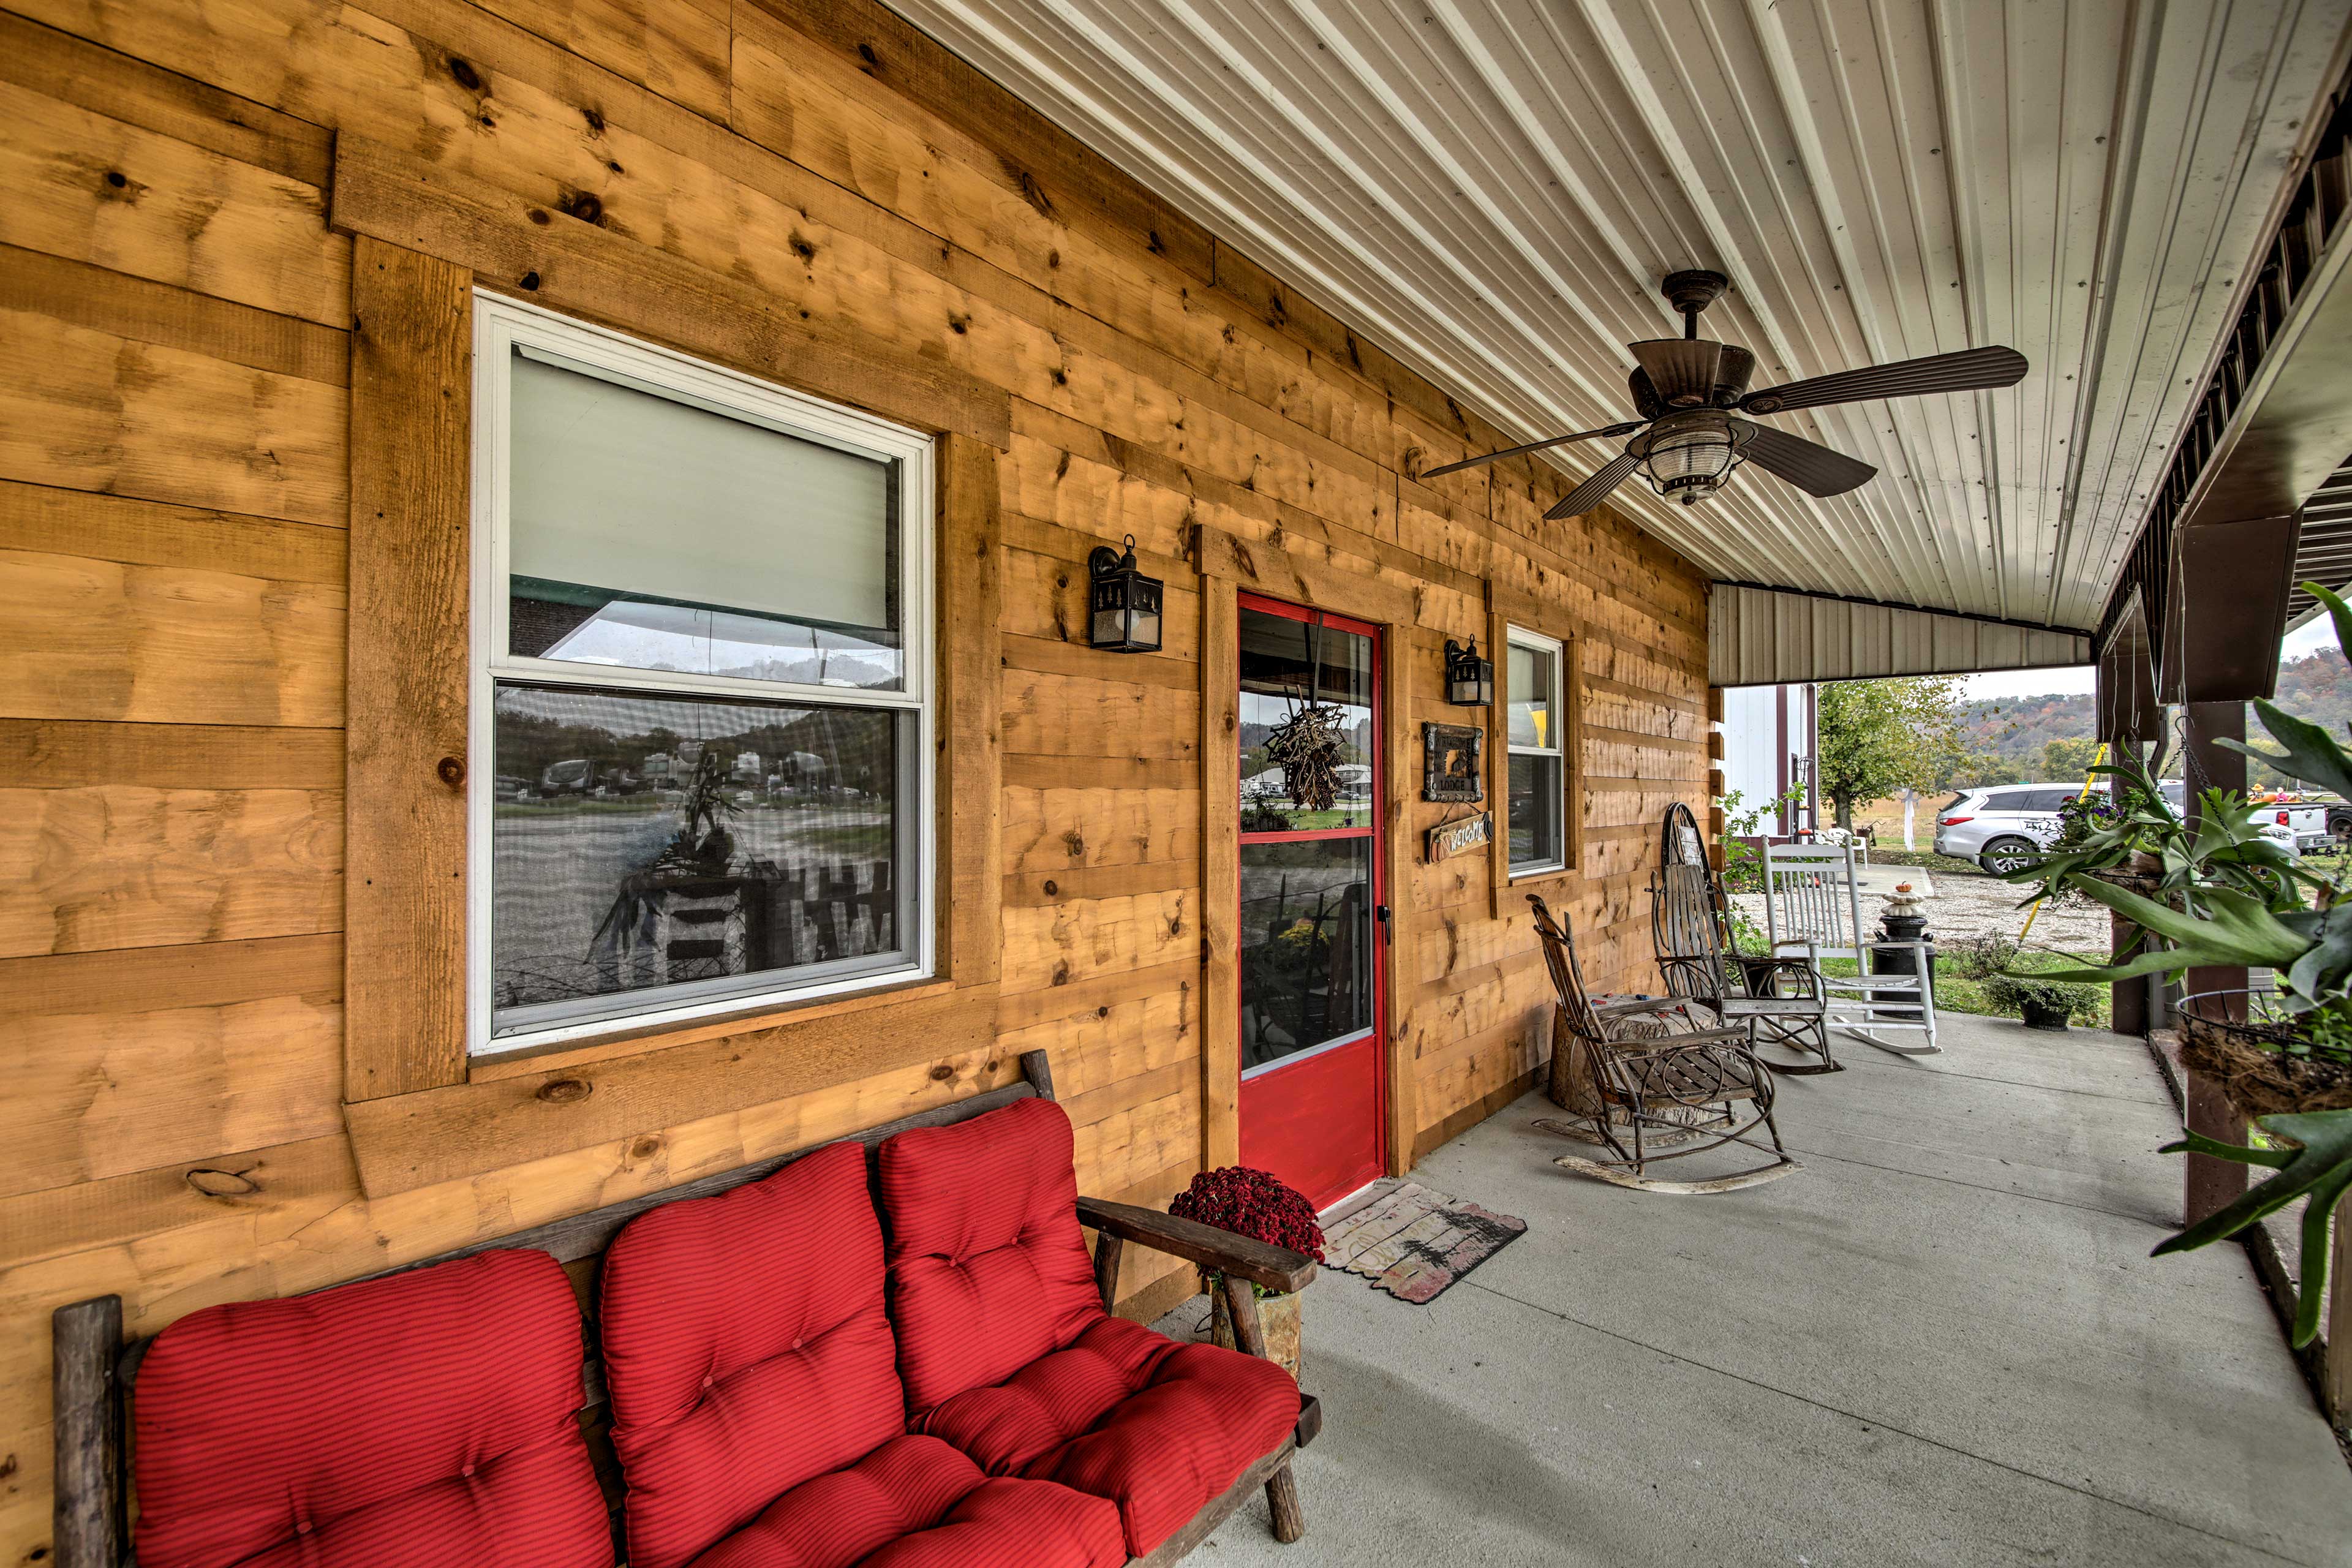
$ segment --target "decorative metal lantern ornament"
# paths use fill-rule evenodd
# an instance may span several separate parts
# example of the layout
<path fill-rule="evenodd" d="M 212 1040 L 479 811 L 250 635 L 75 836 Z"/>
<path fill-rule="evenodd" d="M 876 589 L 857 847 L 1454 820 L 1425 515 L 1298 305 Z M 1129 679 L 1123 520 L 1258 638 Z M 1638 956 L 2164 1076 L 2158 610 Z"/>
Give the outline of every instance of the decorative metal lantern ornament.
<path fill-rule="evenodd" d="M 1090 552 L 1090 642 L 1097 649 L 1137 653 L 1159 651 L 1162 642 L 1162 583 L 1139 572 L 1134 551 L 1135 540 L 1130 533 L 1124 538 L 1125 552 L 1100 545 Z"/>
<path fill-rule="evenodd" d="M 1450 704 L 1463 706 L 1486 706 L 1492 701 L 1494 668 L 1491 661 L 1479 656 L 1474 637 L 1466 646 L 1449 639 L 1445 645 L 1446 674 L 1446 699 Z"/>

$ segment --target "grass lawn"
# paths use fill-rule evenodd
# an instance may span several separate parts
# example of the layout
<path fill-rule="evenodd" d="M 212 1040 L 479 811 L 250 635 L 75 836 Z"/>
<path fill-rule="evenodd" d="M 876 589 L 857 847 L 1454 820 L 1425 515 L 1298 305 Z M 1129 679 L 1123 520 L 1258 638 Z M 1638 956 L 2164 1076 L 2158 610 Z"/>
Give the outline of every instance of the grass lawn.
<path fill-rule="evenodd" d="M 1994 1005 L 1986 994 L 1984 982 L 1962 977 L 1952 971 L 1948 957 L 1938 962 L 1935 988 L 1936 1005 L 1941 1011 L 1991 1016 L 2016 1016 Z M 2015 967 L 2024 972 L 2039 972 L 2103 963 L 2106 954 L 2083 955 L 2029 950 L 2019 954 Z M 2104 1029 L 2111 1026 L 2111 993 L 2106 986 L 2095 986 L 2098 998 L 2095 1015 L 2076 1016 L 2075 1022 Z M 1821 967 L 1826 975 L 1853 978 L 1859 967 L 1852 960 L 1824 960 Z"/>

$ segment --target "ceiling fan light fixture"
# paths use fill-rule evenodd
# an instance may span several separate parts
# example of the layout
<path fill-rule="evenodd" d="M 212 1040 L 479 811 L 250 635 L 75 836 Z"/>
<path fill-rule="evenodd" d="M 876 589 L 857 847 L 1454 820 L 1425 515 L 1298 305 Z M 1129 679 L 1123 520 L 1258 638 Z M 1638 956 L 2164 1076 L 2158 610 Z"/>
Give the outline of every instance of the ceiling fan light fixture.
<path fill-rule="evenodd" d="M 1726 486 L 1738 468 L 1750 463 L 1814 499 L 1843 495 L 1871 480 L 1876 468 L 1805 437 L 1736 417 L 1883 399 L 2011 387 L 2029 374 L 2028 361 L 2011 348 L 1991 345 L 1851 369 L 1748 391 L 1757 364 L 1752 350 L 1700 337 L 1697 319 L 1730 288 L 1725 274 L 1689 268 L 1668 274 L 1660 289 L 1684 320 L 1683 338 L 1645 340 L 1626 345 L 1636 363 L 1627 383 L 1638 417 L 1630 422 L 1538 439 L 1427 469 L 1424 479 L 1572 443 L 1635 433 L 1620 455 L 1602 464 L 1543 513 L 1549 521 L 1583 514 L 1598 507 L 1638 471 L 1664 499 L 1695 506 Z"/>
<path fill-rule="evenodd" d="M 1640 469 L 1661 497 L 1691 505 L 1706 499 L 1725 484 L 1739 462 L 1738 440 L 1730 418 L 1718 411 L 1704 410 L 1671 416 L 1658 424 L 1644 440 Z"/>

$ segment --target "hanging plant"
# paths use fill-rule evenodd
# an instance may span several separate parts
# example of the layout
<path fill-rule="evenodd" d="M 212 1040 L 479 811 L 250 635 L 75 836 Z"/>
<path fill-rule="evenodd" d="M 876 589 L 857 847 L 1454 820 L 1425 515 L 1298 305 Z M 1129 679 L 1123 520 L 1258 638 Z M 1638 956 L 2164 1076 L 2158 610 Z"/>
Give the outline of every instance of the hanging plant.
<path fill-rule="evenodd" d="M 1310 702 L 1297 709 L 1270 734 L 1265 745 L 1269 759 L 1283 769 L 1286 793 L 1299 809 L 1320 811 L 1332 809 L 1338 797 L 1340 744 L 1338 730 L 1342 715 L 1339 707 Z"/>
<path fill-rule="evenodd" d="M 2113 778 L 2116 809 L 2106 822 L 2086 821 L 2079 839 L 2007 879 L 2081 892 L 2136 926 L 2106 965 L 2021 975 L 2034 982 L 2117 982 L 2159 972 L 2177 981 L 2191 967 L 2269 968 L 2278 980 L 2270 994 L 2210 993 L 2183 1001 L 2183 1063 L 2212 1079 L 2265 1137 L 2261 1144 L 2230 1145 L 2192 1131 L 2160 1152 L 2194 1153 L 2273 1171 L 2237 1199 L 2154 1248 L 2158 1256 L 2208 1246 L 2303 1200 L 2300 1284 L 2291 1341 L 2299 1349 L 2318 1335 L 2330 1262 L 2329 1215 L 2352 1187 L 2352 886 L 2246 831 L 2247 804 L 2233 792 L 2206 790 L 2197 820 L 2185 824 L 2165 800 L 2160 782 L 2135 747 L 2126 747 L 2115 765 L 2095 770 Z M 2258 700 L 2252 704 L 2278 751 L 2226 740 L 2220 743 L 2265 761 L 2289 777 L 2340 793 L 2352 787 L 2352 752 L 2325 730 Z M 2301 585 L 2328 608 L 2343 649 L 2352 653 L 2352 605 L 2317 582 Z"/>

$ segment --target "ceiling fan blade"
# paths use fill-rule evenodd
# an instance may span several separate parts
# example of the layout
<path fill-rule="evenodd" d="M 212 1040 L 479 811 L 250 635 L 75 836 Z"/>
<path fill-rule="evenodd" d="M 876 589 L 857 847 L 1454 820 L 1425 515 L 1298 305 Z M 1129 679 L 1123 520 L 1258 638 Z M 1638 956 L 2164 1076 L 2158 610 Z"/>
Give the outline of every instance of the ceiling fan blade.
<path fill-rule="evenodd" d="M 1628 452 L 1610 460 L 1545 513 L 1547 520 L 1556 520 L 1581 514 L 1595 508 L 1637 468 L 1641 460 L 1634 453 Z"/>
<path fill-rule="evenodd" d="M 2020 382 L 2030 368 L 2026 358 L 2012 349 L 2001 346 L 1984 347 L 1841 372 L 1767 388 L 1748 395 L 1738 405 L 1744 413 L 1768 414 L 1857 401 L 2006 387 Z"/>
<path fill-rule="evenodd" d="M 1724 345 L 1716 342 L 1687 339 L 1667 339 L 1629 343 L 1628 348 L 1649 377 L 1660 398 L 1672 408 L 1705 407 L 1712 399 Z"/>
<path fill-rule="evenodd" d="M 1543 439 L 1492 452 L 1427 470 L 1419 476 L 1423 480 L 1517 456 L 1590 438 L 1609 437 L 1634 433 L 1647 424 L 1647 420 L 1634 420 L 1587 431 Z"/>
<path fill-rule="evenodd" d="M 1855 489 L 1877 474 L 1874 467 L 1808 439 L 1743 420 L 1733 419 L 1734 433 L 1742 436 L 1739 449 L 1746 458 L 1816 498 L 1838 495 Z"/>

